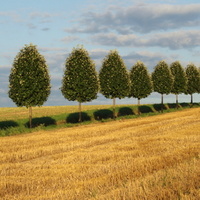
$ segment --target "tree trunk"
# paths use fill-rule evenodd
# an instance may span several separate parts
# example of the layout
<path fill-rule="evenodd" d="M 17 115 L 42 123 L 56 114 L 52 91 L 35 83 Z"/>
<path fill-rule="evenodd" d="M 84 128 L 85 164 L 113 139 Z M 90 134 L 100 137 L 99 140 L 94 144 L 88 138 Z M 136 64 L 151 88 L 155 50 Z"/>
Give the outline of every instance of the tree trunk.
<path fill-rule="evenodd" d="M 191 94 L 191 108 L 193 105 L 193 94 Z"/>
<path fill-rule="evenodd" d="M 113 118 L 116 119 L 116 98 L 113 98 Z"/>
<path fill-rule="evenodd" d="M 179 108 L 178 101 L 178 94 L 176 94 L 176 108 L 178 109 Z"/>
<path fill-rule="evenodd" d="M 81 107 L 81 102 L 79 102 L 79 120 L 77 121 L 82 122 Z"/>
<path fill-rule="evenodd" d="M 141 114 L 139 109 L 140 103 L 140 99 L 138 97 L 138 115 L 140 115 Z"/>
<path fill-rule="evenodd" d="M 163 113 L 164 104 L 163 103 L 163 94 L 161 94 L 161 112 Z"/>
<path fill-rule="evenodd" d="M 29 110 L 29 127 L 32 128 L 32 107 L 30 105 Z"/>

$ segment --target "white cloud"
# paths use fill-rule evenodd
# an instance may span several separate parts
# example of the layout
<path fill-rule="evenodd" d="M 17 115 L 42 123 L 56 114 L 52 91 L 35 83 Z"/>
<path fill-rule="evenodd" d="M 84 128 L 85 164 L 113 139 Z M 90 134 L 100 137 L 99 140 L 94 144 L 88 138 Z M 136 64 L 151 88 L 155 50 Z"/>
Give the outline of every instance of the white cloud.
<path fill-rule="evenodd" d="M 17 14 L 17 13 L 13 11 L 12 12 L 6 11 L 8 12 L 0 12 L 0 15 L 2 18 L 6 18 L 5 19 L 0 21 L 3 22 L 7 22 L 7 19 L 10 18 L 14 21 L 15 21 L 15 22 L 19 20 L 20 18 L 19 14 Z"/>
<path fill-rule="evenodd" d="M 174 55 L 170 55 L 170 57 L 159 52 L 141 51 L 139 52 L 131 52 L 128 54 L 122 57 L 124 60 L 128 69 L 129 69 L 139 60 L 143 62 L 146 66 L 148 69 L 148 70 L 152 72 L 155 65 L 161 60 L 167 60 L 169 63 L 175 60 L 173 59 L 176 59 L 176 56 Z"/>
<path fill-rule="evenodd" d="M 89 53 L 93 60 L 94 59 L 102 59 L 107 55 L 109 51 L 104 49 L 93 49 L 89 51 Z"/>
<path fill-rule="evenodd" d="M 63 38 L 62 37 L 61 41 L 67 43 L 73 42 L 79 40 L 79 37 L 75 36 L 67 36 Z"/>
<path fill-rule="evenodd" d="M 138 36 L 134 34 L 123 35 L 114 33 L 100 33 L 93 36 L 92 37 L 92 41 L 97 44 L 108 46 L 127 47 L 158 47 L 163 47 L 173 49 L 191 48 L 198 47 L 200 44 L 200 31 L 194 30 L 182 30 L 178 31 L 161 33 L 148 34 L 146 35 Z"/>
<path fill-rule="evenodd" d="M 43 23 L 47 23 L 51 22 L 50 18 L 52 17 L 52 14 L 45 12 L 33 12 L 29 14 L 31 20 L 32 19 L 38 19 L 41 20 L 39 21 Z"/>
<path fill-rule="evenodd" d="M 78 25 L 68 29 L 65 31 L 76 33 L 90 33 L 109 32 L 114 30 L 121 34 L 131 33 L 135 32 L 146 33 L 151 32 L 157 30 L 167 30 L 188 27 L 200 26 L 200 4 L 179 5 L 159 4 L 138 4 L 130 7 L 113 6 L 111 11 L 110 7 L 102 12 L 98 12 L 89 11 L 84 13 L 80 18 Z"/>

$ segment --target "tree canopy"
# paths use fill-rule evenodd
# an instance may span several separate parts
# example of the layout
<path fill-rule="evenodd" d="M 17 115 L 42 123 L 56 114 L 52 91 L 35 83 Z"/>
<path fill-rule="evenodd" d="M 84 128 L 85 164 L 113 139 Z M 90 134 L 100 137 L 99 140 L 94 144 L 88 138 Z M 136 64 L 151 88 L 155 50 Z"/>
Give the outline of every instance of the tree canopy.
<path fill-rule="evenodd" d="M 102 66 L 100 70 L 99 76 L 100 84 L 100 90 L 103 95 L 107 98 L 112 98 L 110 99 L 116 98 L 120 98 L 120 99 L 128 96 L 130 89 L 130 84 L 129 75 L 123 60 L 120 56 L 116 50 L 111 50 L 108 55 L 104 58 Z"/>
<path fill-rule="evenodd" d="M 177 109 L 178 107 L 178 94 L 184 93 L 186 91 L 187 85 L 187 81 L 186 74 L 184 69 L 180 63 L 179 61 L 177 61 L 173 62 L 170 66 L 170 69 L 173 76 L 174 80 L 172 87 L 171 93 L 175 94 L 176 95 L 176 99 Z"/>
<path fill-rule="evenodd" d="M 116 117 L 115 106 L 115 99 L 118 98 L 120 99 L 128 96 L 130 91 L 130 82 L 129 75 L 123 60 L 120 56 L 116 50 L 111 50 L 108 55 L 104 58 L 102 66 L 100 70 L 99 76 L 100 84 L 100 92 L 107 98 L 113 99 L 113 115 L 114 119 Z"/>
<path fill-rule="evenodd" d="M 94 62 L 92 61 L 87 51 L 82 47 L 76 47 L 78 48 L 74 48 L 68 58 L 66 59 L 64 75 L 62 81 L 62 85 L 61 90 L 64 97 L 70 101 L 78 101 L 79 103 L 79 107 L 80 107 L 80 103 L 87 102 L 91 101 L 97 98 L 98 88 L 99 90 L 99 84 Z M 80 113 L 81 111 L 81 107 L 78 112 Z M 79 121 L 81 121 L 81 117 L 80 115 Z"/>
<path fill-rule="evenodd" d="M 187 88 L 185 92 L 185 94 L 189 94 L 191 95 L 191 103 L 193 103 L 193 96 L 192 96 L 194 93 L 198 93 L 199 92 L 200 84 L 200 72 L 198 68 L 192 63 L 191 63 L 187 65 L 186 70 L 187 84 Z"/>
<path fill-rule="evenodd" d="M 160 61 L 155 67 L 153 72 L 152 74 L 152 78 L 154 91 L 159 93 L 161 94 L 161 98 L 162 110 L 163 108 L 163 94 L 169 94 L 171 91 L 173 84 L 173 76 L 170 69 L 169 68 L 168 64 L 164 61 Z"/>
<path fill-rule="evenodd" d="M 38 51 L 35 45 L 29 44 L 31 45 L 25 45 L 20 51 L 15 58 L 14 61 L 9 78 L 9 96 L 17 106 L 24 106 L 28 107 L 33 106 L 41 106 L 47 99 L 50 93 L 50 77 L 48 71 L 48 67 L 46 63 L 45 59 Z"/>
<path fill-rule="evenodd" d="M 131 88 L 129 96 L 132 97 L 136 98 L 139 100 L 143 98 L 145 98 L 151 94 L 153 85 L 152 84 L 151 77 L 146 67 L 143 62 L 139 61 L 131 68 L 130 72 L 130 76 Z"/>
<path fill-rule="evenodd" d="M 169 68 L 167 63 L 164 61 L 160 61 L 155 67 L 153 72 L 152 74 L 152 78 L 154 91 L 159 93 L 162 94 L 169 94 L 171 91 L 173 84 L 173 77 L 171 72 Z"/>
<path fill-rule="evenodd" d="M 50 93 L 50 77 L 48 71 L 48 67 L 46 63 L 45 59 L 38 51 L 35 45 L 31 44 L 26 46 L 20 50 L 20 51 L 15 58 L 14 61 L 9 78 L 9 93 L 8 91 L 9 96 L 17 106 L 25 106 L 29 108 L 30 114 L 30 126 L 31 128 L 32 115 L 32 111 L 31 106 L 41 106 L 47 99 Z"/>
<path fill-rule="evenodd" d="M 91 101 L 97 98 L 98 88 L 99 90 L 98 84 L 98 80 L 94 62 L 91 59 L 87 51 L 82 47 L 78 47 L 73 49 L 73 50 L 69 56 L 66 61 L 64 75 L 62 81 L 62 85 L 61 90 L 64 97 L 70 101 L 77 101 L 81 103 Z"/>

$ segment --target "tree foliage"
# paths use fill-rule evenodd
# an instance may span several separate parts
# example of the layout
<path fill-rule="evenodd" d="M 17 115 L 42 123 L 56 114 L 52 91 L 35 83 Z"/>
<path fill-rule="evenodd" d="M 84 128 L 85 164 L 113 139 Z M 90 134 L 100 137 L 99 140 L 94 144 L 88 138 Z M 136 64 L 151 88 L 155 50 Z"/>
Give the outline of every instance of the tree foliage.
<path fill-rule="evenodd" d="M 186 68 L 187 85 L 187 90 L 186 88 L 185 94 L 190 94 L 191 96 L 191 103 L 193 103 L 193 99 L 192 96 L 194 93 L 198 93 L 199 92 L 200 84 L 200 74 L 199 70 L 195 65 L 191 63 L 192 64 L 188 64 Z"/>
<path fill-rule="evenodd" d="M 198 86 L 198 90 L 197 88 L 199 95 L 200 93 L 200 83 Z M 197 68 L 198 70 L 200 76 L 200 67 Z"/>
<path fill-rule="evenodd" d="M 173 76 L 174 80 L 171 92 L 174 94 L 180 94 L 185 92 L 186 91 L 187 81 L 186 74 L 184 69 L 181 65 L 179 61 L 177 61 L 173 62 L 170 66 L 170 69 Z"/>
<path fill-rule="evenodd" d="M 173 76 L 169 68 L 167 63 L 164 61 L 160 61 L 155 67 L 153 72 L 152 74 L 152 78 L 154 91 L 159 93 L 161 94 L 161 98 L 162 110 L 163 108 L 163 94 L 169 94 L 171 91 L 173 84 Z"/>
<path fill-rule="evenodd" d="M 48 71 L 48 67 L 46 63 L 45 59 L 38 51 L 35 45 L 29 44 L 31 45 L 25 45 L 20 51 L 15 58 L 14 61 L 9 78 L 9 93 L 8 91 L 9 96 L 17 106 L 26 106 L 29 110 L 29 115 L 30 127 L 32 127 L 32 106 L 41 106 L 47 99 L 50 93 L 50 77 Z"/>
<path fill-rule="evenodd" d="M 120 99 L 128 96 L 130 89 L 130 82 L 128 73 L 125 65 L 123 60 L 120 56 L 117 51 L 113 50 L 111 51 L 110 51 L 108 55 L 104 58 L 102 66 L 100 70 L 99 76 L 100 82 L 100 90 L 103 95 L 107 98 L 111 98 L 111 99 L 115 98 L 119 98 Z"/>
<path fill-rule="evenodd" d="M 184 93 L 186 91 L 187 83 L 187 79 L 186 74 L 184 69 L 181 65 L 179 61 L 177 61 L 173 62 L 170 66 L 170 69 L 173 76 L 174 80 L 171 92 L 172 93 L 176 95 L 176 101 L 178 107 L 178 94 Z"/>
<path fill-rule="evenodd" d="M 162 94 L 169 94 L 171 91 L 173 84 L 173 77 L 171 72 L 169 68 L 167 63 L 164 61 L 160 61 L 155 67 L 155 68 L 152 74 L 152 78 L 154 91 L 159 93 Z"/>
<path fill-rule="evenodd" d="M 132 68 L 130 72 L 130 80 L 131 84 L 130 97 L 133 97 L 138 99 L 139 100 L 143 98 L 145 98 L 151 94 L 152 90 L 152 84 L 151 77 L 146 67 L 143 62 L 139 61 L 132 67 Z"/>
<path fill-rule="evenodd" d="M 63 75 L 61 91 L 64 97 L 70 101 L 78 101 L 79 103 L 88 102 L 93 100 L 97 98 L 97 95 L 99 87 L 98 79 L 96 71 L 94 62 L 92 61 L 87 51 L 82 47 L 76 47 L 78 48 L 74 48 L 68 58 L 66 59 L 64 77 Z M 81 117 L 80 115 L 79 121 L 81 121 Z M 79 110 L 81 113 L 81 108 Z M 79 106 L 80 108 L 80 103 Z"/>
<path fill-rule="evenodd" d="M 62 81 L 62 85 L 61 90 L 64 97 L 70 101 L 77 101 L 81 103 L 86 102 L 92 101 L 92 100 L 97 98 L 98 88 L 98 81 L 97 74 L 95 70 L 95 65 L 94 63 L 89 56 L 88 52 L 83 48 L 82 47 L 74 48 L 70 55 L 69 56 L 66 61 L 64 75 Z"/>
<path fill-rule="evenodd" d="M 102 66 L 100 70 L 99 76 L 100 84 L 100 92 L 107 98 L 113 99 L 113 105 L 114 109 L 113 113 L 115 119 L 116 116 L 115 109 L 115 99 L 118 98 L 120 99 L 128 96 L 130 91 L 130 84 L 129 75 L 123 60 L 120 56 L 116 50 L 111 50 L 108 55 L 104 58 Z"/>
<path fill-rule="evenodd" d="M 14 61 L 9 78 L 9 96 L 17 106 L 24 106 L 28 107 L 35 106 L 41 106 L 47 99 L 50 93 L 50 79 L 48 71 L 48 67 L 46 63 L 45 59 L 38 51 L 35 45 L 29 44 L 31 45 L 25 45 L 20 51 L 15 58 Z"/>

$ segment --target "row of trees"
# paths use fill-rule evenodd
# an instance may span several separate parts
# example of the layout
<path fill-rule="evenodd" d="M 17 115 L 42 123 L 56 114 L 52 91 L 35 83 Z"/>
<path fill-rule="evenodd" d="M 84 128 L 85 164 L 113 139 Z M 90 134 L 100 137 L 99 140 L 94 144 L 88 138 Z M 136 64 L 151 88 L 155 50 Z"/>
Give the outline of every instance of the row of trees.
<path fill-rule="evenodd" d="M 97 98 L 97 95 L 99 91 L 107 98 L 113 99 L 114 117 L 116 117 L 115 108 L 115 98 L 133 97 L 138 99 L 138 104 L 140 104 L 140 99 L 145 98 L 150 95 L 153 91 L 157 92 L 161 94 L 161 102 L 163 105 L 163 95 L 166 94 L 172 93 L 176 95 L 176 102 L 178 107 L 178 95 L 182 93 L 189 94 L 191 95 L 191 103 L 193 102 L 192 97 L 193 93 L 200 93 L 200 70 L 193 64 L 189 64 L 185 70 L 181 65 L 180 62 L 176 61 L 169 66 L 165 61 L 161 61 L 156 65 L 152 74 L 150 74 L 143 62 L 139 61 L 131 68 L 130 72 L 127 70 L 123 60 L 115 49 L 110 51 L 103 61 L 102 66 L 98 75 L 95 69 L 95 65 L 88 53 L 83 47 L 78 47 L 73 49 L 67 60 L 66 58 L 64 75 L 62 81 L 61 91 L 64 97 L 70 101 L 75 101 L 79 102 L 79 121 L 81 121 L 81 103 L 91 101 Z M 17 106 L 26 106 L 29 110 L 30 127 L 31 127 L 32 115 L 32 106 L 41 106 L 47 99 L 50 93 L 50 78 L 47 65 L 45 59 L 38 51 L 35 45 L 30 44 L 21 49 L 15 58 L 14 61 L 9 78 L 9 96 Z"/>

